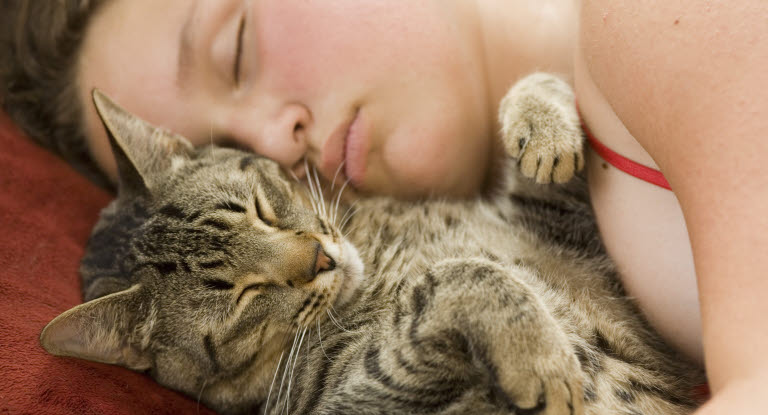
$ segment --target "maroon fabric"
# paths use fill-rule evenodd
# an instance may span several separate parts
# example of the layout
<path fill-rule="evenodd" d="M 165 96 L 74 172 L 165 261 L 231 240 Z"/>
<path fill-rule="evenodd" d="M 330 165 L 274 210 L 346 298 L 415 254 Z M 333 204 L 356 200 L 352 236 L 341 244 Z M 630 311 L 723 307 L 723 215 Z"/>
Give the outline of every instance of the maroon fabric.
<path fill-rule="evenodd" d="M 100 210 L 110 199 L 110 195 L 94 186 L 57 158 L 24 138 L 4 114 L 0 113 L 0 414 L 177 414 L 186 413 L 214 414 L 192 400 L 159 386 L 146 376 L 117 367 L 48 355 L 39 345 L 38 337 L 45 324 L 62 312 L 81 302 L 78 266 L 87 238 Z"/>

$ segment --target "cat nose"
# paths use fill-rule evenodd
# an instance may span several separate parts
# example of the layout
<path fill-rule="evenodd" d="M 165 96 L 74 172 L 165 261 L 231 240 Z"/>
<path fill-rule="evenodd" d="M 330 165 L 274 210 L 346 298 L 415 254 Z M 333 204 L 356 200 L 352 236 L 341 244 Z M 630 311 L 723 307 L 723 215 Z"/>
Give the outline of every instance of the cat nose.
<path fill-rule="evenodd" d="M 336 262 L 333 258 L 329 257 L 323 249 L 321 244 L 317 244 L 315 264 L 312 279 L 313 280 L 319 274 L 326 271 L 330 271 L 334 270 L 336 266 Z"/>

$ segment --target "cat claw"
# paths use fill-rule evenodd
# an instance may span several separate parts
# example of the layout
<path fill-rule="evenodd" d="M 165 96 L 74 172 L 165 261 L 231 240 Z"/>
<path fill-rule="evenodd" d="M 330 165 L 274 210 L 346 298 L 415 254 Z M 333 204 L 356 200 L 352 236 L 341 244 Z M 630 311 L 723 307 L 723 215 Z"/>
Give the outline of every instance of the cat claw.
<path fill-rule="evenodd" d="M 583 395 L 581 383 L 576 372 L 561 375 L 539 376 L 532 373 L 516 373 L 514 377 L 501 381 L 502 388 L 511 402 L 510 411 L 516 414 L 535 415 L 580 415 L 584 413 Z"/>
<path fill-rule="evenodd" d="M 534 74 L 523 79 L 513 86 L 501 102 L 499 116 L 502 127 L 501 136 L 506 152 L 512 157 L 518 160 L 520 170 L 524 176 L 534 179 L 538 183 L 565 183 L 584 167 L 583 146 L 583 137 L 572 93 L 568 84 L 554 76 L 546 74 Z"/>

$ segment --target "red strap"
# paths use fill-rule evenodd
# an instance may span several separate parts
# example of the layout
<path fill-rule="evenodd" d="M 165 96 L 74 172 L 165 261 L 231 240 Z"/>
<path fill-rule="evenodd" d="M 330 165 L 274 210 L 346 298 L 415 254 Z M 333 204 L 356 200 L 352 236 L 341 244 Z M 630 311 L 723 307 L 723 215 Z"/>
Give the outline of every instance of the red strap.
<path fill-rule="evenodd" d="M 601 158 L 618 169 L 630 175 L 668 190 L 672 190 L 668 182 L 660 171 L 653 169 L 629 159 L 613 151 L 598 140 L 591 132 L 584 122 L 582 117 L 581 123 L 582 128 L 586 135 L 591 146 Z"/>
<path fill-rule="evenodd" d="M 703 403 L 711 398 L 711 392 L 708 383 L 704 383 L 695 387 L 693 393 L 693 398 L 697 401 Z"/>

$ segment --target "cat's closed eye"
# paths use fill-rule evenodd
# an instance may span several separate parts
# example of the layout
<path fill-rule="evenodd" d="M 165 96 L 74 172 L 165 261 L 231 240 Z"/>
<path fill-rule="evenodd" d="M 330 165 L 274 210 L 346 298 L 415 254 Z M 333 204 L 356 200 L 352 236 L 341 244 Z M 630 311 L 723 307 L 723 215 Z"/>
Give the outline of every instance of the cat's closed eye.
<path fill-rule="evenodd" d="M 276 287 L 271 283 L 254 283 L 246 286 L 240 293 L 235 303 L 239 304 L 246 292 L 251 291 L 262 291 L 268 288 Z"/>
<path fill-rule="evenodd" d="M 270 227 L 276 227 L 277 219 L 273 211 L 269 206 L 260 190 L 254 194 L 254 207 L 259 220 L 266 225 Z M 224 211 L 243 214 L 247 213 L 247 208 L 238 202 L 230 201 L 218 203 L 214 208 L 216 210 L 222 210 Z"/>
<path fill-rule="evenodd" d="M 204 287 L 210 290 L 219 291 L 230 291 L 234 289 L 235 285 L 227 281 L 220 279 L 215 278 L 203 280 Z M 271 283 L 253 283 L 244 287 L 236 299 L 236 303 L 240 302 L 246 292 L 251 291 L 259 291 L 275 286 Z"/>
<path fill-rule="evenodd" d="M 213 290 L 222 291 L 229 290 L 235 287 L 232 283 L 223 280 L 217 279 L 207 279 L 203 281 L 203 285 L 207 288 Z"/>
<path fill-rule="evenodd" d="M 237 213 L 246 213 L 247 209 L 239 203 L 233 202 L 223 202 L 216 205 L 215 210 L 224 210 Z"/>
<path fill-rule="evenodd" d="M 259 195 L 255 193 L 253 201 L 256 214 L 259 220 L 268 227 L 277 227 L 276 225 L 277 219 L 272 211 Z M 248 210 L 243 204 L 233 201 L 224 201 L 226 202 L 221 202 L 214 206 L 214 210 L 219 211 L 223 211 L 228 213 L 243 214 L 247 214 Z M 220 229 L 225 229 L 229 227 L 217 219 L 207 219 L 202 222 L 203 225 L 208 225 L 216 227 Z"/>
<path fill-rule="evenodd" d="M 264 206 L 263 207 L 261 202 L 258 193 L 254 198 L 254 203 L 257 215 L 262 222 L 268 226 L 272 227 L 276 227 L 276 219 L 270 208 L 268 212 L 273 214 L 268 216 L 267 208 L 266 210 Z"/>

